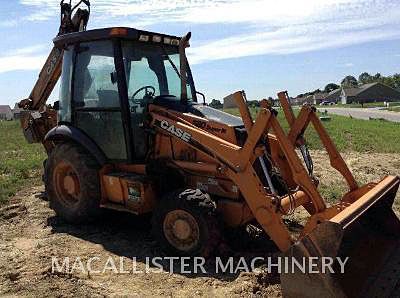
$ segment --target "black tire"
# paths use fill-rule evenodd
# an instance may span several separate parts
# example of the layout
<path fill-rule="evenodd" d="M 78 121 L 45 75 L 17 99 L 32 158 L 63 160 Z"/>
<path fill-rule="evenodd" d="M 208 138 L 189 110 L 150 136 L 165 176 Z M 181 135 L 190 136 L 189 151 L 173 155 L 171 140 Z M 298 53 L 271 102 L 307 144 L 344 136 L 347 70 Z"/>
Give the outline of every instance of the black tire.
<path fill-rule="evenodd" d="M 211 199 L 208 194 L 205 194 L 199 190 L 188 189 L 173 192 L 160 200 L 153 213 L 152 224 L 153 234 L 162 249 L 170 255 L 175 256 L 191 256 L 210 257 L 219 245 L 221 240 L 221 225 L 217 218 L 216 211 L 216 205 Z M 180 217 L 175 222 L 184 217 L 184 221 L 193 223 L 193 219 L 196 224 L 190 226 L 190 237 L 184 239 L 180 239 L 171 231 L 170 226 L 171 221 L 169 218 L 176 216 Z"/>
<path fill-rule="evenodd" d="M 50 207 L 55 211 L 57 215 L 72 223 L 90 222 L 100 214 L 100 204 L 101 192 L 98 171 L 100 167 L 97 162 L 85 149 L 78 145 L 73 143 L 65 143 L 56 146 L 51 153 L 45 165 L 45 182 L 46 190 L 50 203 Z M 71 168 L 70 173 L 74 178 L 74 189 L 77 188 L 73 195 L 66 193 L 62 186 L 58 183 L 61 171 L 59 169 L 66 166 Z"/>

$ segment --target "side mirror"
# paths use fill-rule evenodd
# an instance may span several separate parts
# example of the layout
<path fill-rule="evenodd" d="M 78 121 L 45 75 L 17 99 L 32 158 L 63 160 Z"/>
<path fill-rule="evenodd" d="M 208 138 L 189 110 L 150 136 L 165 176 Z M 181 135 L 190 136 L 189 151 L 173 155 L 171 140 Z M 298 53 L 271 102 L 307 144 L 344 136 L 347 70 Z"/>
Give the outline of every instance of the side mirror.
<path fill-rule="evenodd" d="M 204 94 L 200 92 L 196 91 L 196 94 L 200 94 L 198 95 L 202 96 L 203 100 L 203 105 L 206 105 L 206 99 Z"/>
<path fill-rule="evenodd" d="M 59 101 L 55 101 L 53 105 L 53 109 L 57 111 L 61 110 L 60 109 L 60 102 Z"/>

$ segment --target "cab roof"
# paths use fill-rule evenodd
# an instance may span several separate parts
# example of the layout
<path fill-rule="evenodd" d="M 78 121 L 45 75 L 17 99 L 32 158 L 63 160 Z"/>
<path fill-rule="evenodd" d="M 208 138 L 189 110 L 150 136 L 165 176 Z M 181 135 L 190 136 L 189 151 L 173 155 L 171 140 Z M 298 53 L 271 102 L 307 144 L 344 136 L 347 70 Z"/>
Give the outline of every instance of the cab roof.
<path fill-rule="evenodd" d="M 181 39 L 181 37 L 146 31 L 125 27 L 113 27 L 111 28 L 107 28 L 97 29 L 80 32 L 69 33 L 62 35 L 58 36 L 53 39 L 54 45 L 59 48 L 63 48 L 68 45 L 77 43 L 81 42 L 85 42 L 118 38 L 128 40 L 133 40 L 145 42 L 150 43 L 166 44 L 174 46 L 178 46 Z"/>

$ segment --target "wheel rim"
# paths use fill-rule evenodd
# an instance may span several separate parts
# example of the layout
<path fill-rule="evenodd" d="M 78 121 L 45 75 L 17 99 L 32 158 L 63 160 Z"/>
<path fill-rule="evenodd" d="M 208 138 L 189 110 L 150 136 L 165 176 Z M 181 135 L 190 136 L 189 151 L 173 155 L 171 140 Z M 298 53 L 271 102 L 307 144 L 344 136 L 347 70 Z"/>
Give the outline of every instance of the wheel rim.
<path fill-rule="evenodd" d="M 163 224 L 164 234 L 169 243 L 174 247 L 180 251 L 186 252 L 192 249 L 197 246 L 200 240 L 200 233 L 199 226 L 195 218 L 189 213 L 183 210 L 175 210 L 168 213 L 165 218 Z"/>
<path fill-rule="evenodd" d="M 53 177 L 53 183 L 57 197 L 67 206 L 72 206 L 76 205 L 79 201 L 80 193 L 80 185 L 78 176 L 76 171 L 73 166 L 69 162 L 65 161 L 60 161 L 56 166 L 54 170 Z"/>

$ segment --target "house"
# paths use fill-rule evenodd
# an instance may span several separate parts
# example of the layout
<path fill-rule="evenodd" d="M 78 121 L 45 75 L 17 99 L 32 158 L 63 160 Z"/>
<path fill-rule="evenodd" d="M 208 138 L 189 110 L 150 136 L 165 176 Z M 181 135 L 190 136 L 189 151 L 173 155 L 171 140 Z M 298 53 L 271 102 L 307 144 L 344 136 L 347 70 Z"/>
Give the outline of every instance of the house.
<path fill-rule="evenodd" d="M 363 89 L 364 88 L 356 87 L 354 88 L 342 88 L 342 90 L 340 98 L 341 98 L 340 100 L 342 104 L 349 104 L 354 102 L 358 102 L 357 100 L 357 96 Z"/>
<path fill-rule="evenodd" d="M 290 97 L 289 96 L 288 101 L 289 103 L 294 106 L 299 105 L 299 103 L 298 98 Z M 278 98 L 279 102 L 280 102 L 280 101 Z"/>
<path fill-rule="evenodd" d="M 376 83 L 365 84 L 359 87 L 355 88 L 343 88 L 341 94 L 341 100 L 342 104 L 357 103 L 384 102 L 383 101 L 389 102 L 394 101 L 400 101 L 400 91 L 399 91 L 381 83 L 375 82 Z"/>
<path fill-rule="evenodd" d="M 235 108 L 237 107 L 236 103 L 232 97 L 228 96 L 229 97 L 225 97 L 223 103 L 223 109 Z"/>
<path fill-rule="evenodd" d="M 13 120 L 13 113 L 10 107 L 11 106 L 5 105 L 0 105 L 0 120 Z"/>
<path fill-rule="evenodd" d="M 312 103 L 315 105 L 319 105 L 323 100 L 324 102 L 325 98 L 328 94 L 329 93 L 322 92 L 318 92 L 312 95 Z"/>
<path fill-rule="evenodd" d="M 342 88 L 338 88 L 338 89 L 333 90 L 326 95 L 324 99 L 324 101 L 337 103 L 342 100 L 341 99 Z"/>
<path fill-rule="evenodd" d="M 308 104 L 313 104 L 313 95 L 306 95 L 308 96 L 299 97 L 297 98 L 298 104 L 298 105 L 302 105 L 307 103 Z"/>
<path fill-rule="evenodd" d="M 19 119 L 21 115 L 22 109 L 18 107 L 18 103 L 16 103 L 13 110 L 12 109 L 13 113 L 13 119 Z"/>

